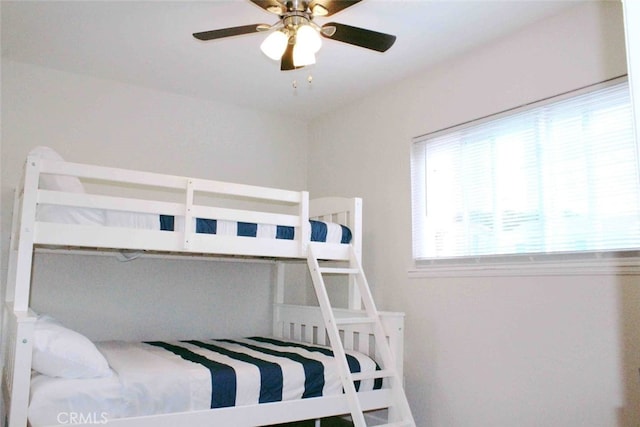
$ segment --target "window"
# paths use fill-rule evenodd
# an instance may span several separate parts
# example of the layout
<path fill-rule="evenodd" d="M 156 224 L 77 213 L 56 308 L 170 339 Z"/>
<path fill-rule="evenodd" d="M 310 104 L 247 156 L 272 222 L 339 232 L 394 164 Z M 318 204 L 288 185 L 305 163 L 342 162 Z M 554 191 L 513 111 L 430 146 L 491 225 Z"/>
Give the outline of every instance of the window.
<path fill-rule="evenodd" d="M 640 248 L 640 191 L 638 149 L 634 137 L 628 83 L 618 81 L 613 84 L 603 85 L 537 103 L 506 113 L 462 125 L 415 139 L 412 149 L 413 252 L 416 262 L 456 258 L 504 255 L 620 251 Z"/>

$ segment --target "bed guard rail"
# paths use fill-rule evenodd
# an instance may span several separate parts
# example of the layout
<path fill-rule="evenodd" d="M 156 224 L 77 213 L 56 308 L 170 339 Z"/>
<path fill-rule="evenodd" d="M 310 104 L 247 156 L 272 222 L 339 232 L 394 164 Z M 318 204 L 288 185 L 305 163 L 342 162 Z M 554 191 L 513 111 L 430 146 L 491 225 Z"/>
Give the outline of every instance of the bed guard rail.
<path fill-rule="evenodd" d="M 309 197 L 307 191 L 294 191 L 258 186 L 130 170 L 28 157 L 25 169 L 24 188 L 20 195 L 24 203 L 80 208 L 130 212 L 138 214 L 161 214 L 184 218 L 186 225 L 194 218 L 207 218 L 266 224 L 275 224 L 294 227 L 298 230 L 295 238 L 297 245 L 304 246 L 310 234 L 310 225 L 304 218 L 309 218 Z M 45 174 L 80 178 L 90 183 L 93 191 L 85 193 L 38 187 L 39 177 Z M 191 227 L 185 227 L 180 244 L 185 251 L 198 250 Z M 24 216 L 34 215 L 32 210 L 23 207 L 23 225 L 29 219 Z M 56 244 L 55 241 L 39 241 L 37 235 L 35 243 Z M 123 192 L 133 193 L 133 197 L 120 197 Z M 79 246 L 93 244 L 78 239 Z M 95 189 L 103 189 L 103 194 L 95 193 Z M 150 244 L 150 250 L 157 249 L 157 245 Z M 227 207 L 236 203 L 242 207 Z M 74 240 L 68 234 L 65 239 Z M 266 209 L 256 208 L 251 205 L 260 206 Z M 47 225 L 42 225 L 43 230 L 47 230 Z"/>

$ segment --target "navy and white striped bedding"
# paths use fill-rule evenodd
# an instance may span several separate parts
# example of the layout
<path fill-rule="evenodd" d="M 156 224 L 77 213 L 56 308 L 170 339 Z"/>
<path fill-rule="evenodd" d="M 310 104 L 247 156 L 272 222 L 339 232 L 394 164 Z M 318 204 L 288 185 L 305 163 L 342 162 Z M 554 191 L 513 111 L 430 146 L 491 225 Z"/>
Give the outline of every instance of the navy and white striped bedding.
<path fill-rule="evenodd" d="M 237 340 L 195 340 L 174 342 L 156 341 L 145 343 L 151 346 L 160 348 L 187 361 L 194 363 L 208 370 L 210 376 L 211 386 L 210 408 L 230 407 L 240 404 L 263 403 L 302 398 L 308 398 L 341 393 L 342 389 L 333 360 L 333 353 L 329 348 L 302 343 L 281 340 L 272 338 L 254 337 Z M 348 354 L 348 363 L 352 372 L 380 369 L 371 359 L 364 355 L 352 352 Z M 382 380 L 356 381 L 356 389 L 379 389 L 382 385 Z M 256 371 L 259 379 L 247 379 L 242 370 Z"/>
<path fill-rule="evenodd" d="M 43 205 L 38 208 L 38 221 L 60 223 L 68 223 L 86 225 L 102 225 L 114 227 L 170 231 L 179 231 L 184 230 L 184 218 L 167 215 L 162 215 L 111 210 L 90 209 L 60 206 Z M 295 240 L 295 227 L 278 225 L 262 224 L 223 220 L 195 218 L 192 225 L 197 233 L 290 240 Z M 347 227 L 338 223 L 310 220 L 312 242 L 321 242 L 339 244 L 349 244 L 352 239 L 352 231 Z"/>
<path fill-rule="evenodd" d="M 30 426 L 39 427 L 59 424 L 59 413 L 96 413 L 110 419 L 201 410 L 216 408 L 343 394 L 332 351 L 327 347 L 270 338 L 253 337 L 233 340 L 170 341 L 136 342 L 112 341 L 97 342 L 96 346 L 107 360 L 113 372 L 111 376 L 87 379 L 57 378 L 35 373 L 32 378 L 29 411 Z M 350 368 L 354 372 L 365 372 L 379 369 L 374 360 L 361 353 L 348 351 Z M 382 380 L 367 379 L 357 382 L 356 386 L 360 392 L 381 388 Z"/>
<path fill-rule="evenodd" d="M 229 221 L 220 221 L 213 219 L 207 219 L 197 218 L 195 227 L 197 233 L 229 235 L 248 237 L 258 237 L 291 240 L 295 240 L 295 228 L 290 226 L 285 226 Z M 311 230 L 311 242 L 318 242 L 336 243 L 347 244 L 351 242 L 352 236 L 351 230 L 346 226 L 339 224 L 314 220 L 310 220 Z M 160 229 L 166 231 L 175 231 L 175 217 L 161 214 L 160 219 Z"/>

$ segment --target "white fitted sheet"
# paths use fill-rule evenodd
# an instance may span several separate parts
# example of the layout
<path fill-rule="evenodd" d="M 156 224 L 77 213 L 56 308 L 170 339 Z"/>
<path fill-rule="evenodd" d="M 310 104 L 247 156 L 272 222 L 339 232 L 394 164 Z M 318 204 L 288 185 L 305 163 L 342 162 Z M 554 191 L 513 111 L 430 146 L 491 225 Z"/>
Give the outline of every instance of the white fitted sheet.
<path fill-rule="evenodd" d="M 211 372 L 201 364 L 190 361 L 164 348 L 144 343 L 109 341 L 95 344 L 109 362 L 114 375 L 105 378 L 79 379 L 54 378 L 38 374 L 32 378 L 29 420 L 33 427 L 38 427 L 61 423 L 67 424 L 70 416 L 81 416 L 98 422 L 117 418 L 210 409 L 213 401 Z M 258 343 L 251 339 L 240 339 L 232 341 L 203 341 L 223 349 L 223 355 L 188 342 L 170 342 L 193 353 L 204 356 L 210 360 L 233 367 L 237 384 L 235 406 L 258 403 L 261 393 L 260 374 L 256 365 L 229 357 L 224 352 L 242 353 L 278 364 L 282 370 L 282 401 L 302 398 L 308 385 L 305 370 L 298 361 L 290 360 L 292 354 L 323 364 L 323 383 L 319 390 L 322 396 L 343 393 L 333 358 L 314 349 L 323 347 L 302 348 L 298 343 L 292 347 L 273 344 L 269 342 Z M 361 371 L 376 370 L 375 362 L 362 353 L 348 352 L 357 362 Z M 359 382 L 359 390 L 370 390 L 374 387 L 373 380 Z M 287 353 L 286 357 L 277 356 L 279 352 Z M 257 347 L 265 348 L 266 353 L 261 352 Z"/>

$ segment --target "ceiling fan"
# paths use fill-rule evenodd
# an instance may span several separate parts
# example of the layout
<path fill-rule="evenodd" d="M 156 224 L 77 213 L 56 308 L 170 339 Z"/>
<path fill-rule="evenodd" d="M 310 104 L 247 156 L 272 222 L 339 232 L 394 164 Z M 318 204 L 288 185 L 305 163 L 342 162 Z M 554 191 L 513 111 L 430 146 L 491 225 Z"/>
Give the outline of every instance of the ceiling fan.
<path fill-rule="evenodd" d="M 281 70 L 291 70 L 304 67 L 315 63 L 315 53 L 320 49 L 322 37 L 380 52 L 385 52 L 395 43 L 396 36 L 361 28 L 333 22 L 319 26 L 313 21 L 315 17 L 328 17 L 362 1 L 360 0 L 249 0 L 254 4 L 269 12 L 278 16 L 279 20 L 274 25 L 264 24 L 255 24 L 194 33 L 195 38 L 204 41 L 259 32 L 271 32 L 261 45 L 261 49 L 269 58 L 281 61 Z"/>

